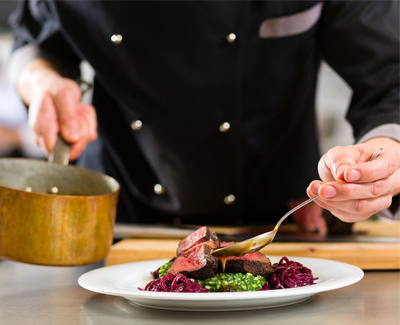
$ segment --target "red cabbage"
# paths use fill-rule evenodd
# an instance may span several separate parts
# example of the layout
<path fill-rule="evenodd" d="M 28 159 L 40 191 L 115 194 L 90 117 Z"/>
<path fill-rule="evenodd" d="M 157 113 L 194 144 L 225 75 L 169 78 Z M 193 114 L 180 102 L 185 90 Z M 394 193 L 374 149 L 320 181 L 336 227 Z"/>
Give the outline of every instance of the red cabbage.
<path fill-rule="evenodd" d="M 266 280 L 266 284 L 258 291 L 265 290 L 269 290 L 300 287 L 311 285 L 319 278 L 313 276 L 312 271 L 298 262 L 289 260 L 287 257 L 282 257 L 279 262 L 272 265 L 274 271 Z M 144 289 L 140 288 L 138 290 L 158 292 L 191 292 L 195 293 L 210 292 L 191 278 L 187 278 L 184 274 L 168 274 L 161 278 L 158 278 L 148 283 Z M 158 273 L 158 269 L 151 274 L 154 276 Z"/>
<path fill-rule="evenodd" d="M 264 286 L 261 290 L 279 289 L 299 287 L 306 286 L 314 284 L 314 280 L 318 279 L 317 277 L 313 277 L 312 271 L 298 262 L 290 261 L 287 257 L 283 257 L 279 262 L 273 264 L 273 268 L 274 272 L 269 276 Z"/>
<path fill-rule="evenodd" d="M 183 292 L 198 293 L 209 292 L 201 285 L 196 283 L 194 279 L 188 278 L 182 274 L 168 274 L 161 278 L 158 278 L 148 283 L 144 289 L 139 288 L 139 290 L 158 292 Z"/>

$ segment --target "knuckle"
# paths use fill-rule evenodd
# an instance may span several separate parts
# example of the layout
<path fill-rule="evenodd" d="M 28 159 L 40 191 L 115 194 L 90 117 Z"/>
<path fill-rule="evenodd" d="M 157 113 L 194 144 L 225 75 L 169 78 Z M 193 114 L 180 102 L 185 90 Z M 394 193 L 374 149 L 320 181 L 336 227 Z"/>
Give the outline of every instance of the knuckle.
<path fill-rule="evenodd" d="M 357 200 L 355 206 L 355 212 L 358 214 L 363 214 L 367 212 L 368 210 L 368 201 L 363 199 L 359 199 L 361 200 Z"/>
<path fill-rule="evenodd" d="M 78 96 L 80 95 L 80 91 L 79 87 L 75 81 L 69 79 L 63 78 L 58 84 L 55 88 L 54 93 L 53 95 L 60 99 L 64 99 L 68 96 Z"/>
<path fill-rule="evenodd" d="M 372 188 L 371 193 L 372 197 L 377 197 L 381 196 L 384 192 L 384 182 L 382 181 L 376 181 L 372 183 Z"/>
<path fill-rule="evenodd" d="M 397 168 L 397 163 L 395 161 L 389 160 L 387 161 L 388 165 L 387 168 L 388 176 L 390 176 L 394 174 L 396 172 Z"/>
<path fill-rule="evenodd" d="M 343 146 L 340 146 L 338 145 L 332 148 L 328 151 L 330 154 L 335 154 L 337 152 L 341 152 L 343 148 Z"/>
<path fill-rule="evenodd" d="M 393 196 L 389 195 L 385 197 L 383 203 L 384 208 L 382 209 L 386 209 L 389 208 L 392 204 L 392 197 Z"/>
<path fill-rule="evenodd" d="M 340 154 L 342 151 L 342 147 L 340 146 L 336 146 L 328 150 L 327 154 L 326 152 L 326 157 L 331 160 L 334 161 L 335 161 L 341 156 Z"/>
<path fill-rule="evenodd" d="M 71 89 L 65 85 L 57 89 L 57 90 L 55 94 L 56 97 L 61 100 L 67 98 L 69 95 L 70 97 Z"/>

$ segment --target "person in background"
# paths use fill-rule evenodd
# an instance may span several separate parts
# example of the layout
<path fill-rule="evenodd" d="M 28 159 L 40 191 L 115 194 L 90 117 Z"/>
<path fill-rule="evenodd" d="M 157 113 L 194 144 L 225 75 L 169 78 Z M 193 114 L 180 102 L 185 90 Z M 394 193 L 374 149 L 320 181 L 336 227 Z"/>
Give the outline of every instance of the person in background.
<path fill-rule="evenodd" d="M 26 108 L 15 89 L 10 83 L 7 77 L 5 59 L 0 58 L 0 157 L 8 157 L 45 158 L 45 157 L 41 149 L 37 147 L 33 140 L 33 133 L 28 124 Z"/>
<path fill-rule="evenodd" d="M 200 224 L 274 223 L 292 206 L 319 193 L 318 200 L 294 213 L 294 218 L 304 230 L 326 233 L 326 226 L 320 206 L 347 223 L 363 220 L 380 211 L 390 217 L 398 217 L 398 195 L 400 190 L 399 61 L 399 5 L 397 1 L 202 1 L 196 2 L 22 1 L 11 19 L 15 37 L 15 49 L 10 66 L 10 75 L 23 100 L 29 107 L 29 117 L 37 141 L 47 154 L 52 150 L 59 132 L 72 146 L 71 159 L 79 159 L 77 164 L 112 175 L 121 183 L 117 222 L 157 223 L 179 219 L 181 223 Z M 355 145 L 331 149 L 321 157 L 318 148 L 314 106 L 317 73 L 322 58 L 352 87 L 353 94 L 347 117 L 353 128 Z M 87 60 L 95 70 L 93 105 L 81 103 L 79 63 Z M 372 162 L 366 162 L 382 147 L 382 154 Z"/>

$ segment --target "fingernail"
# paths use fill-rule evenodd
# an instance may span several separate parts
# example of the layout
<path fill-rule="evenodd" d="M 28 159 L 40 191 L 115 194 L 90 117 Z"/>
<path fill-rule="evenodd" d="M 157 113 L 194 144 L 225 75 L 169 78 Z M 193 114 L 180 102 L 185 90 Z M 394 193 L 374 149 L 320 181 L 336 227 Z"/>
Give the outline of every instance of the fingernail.
<path fill-rule="evenodd" d="M 326 185 L 322 191 L 322 196 L 326 198 L 330 198 L 334 197 L 337 193 L 335 188 L 332 186 L 327 185 L 327 187 Z"/>
<path fill-rule="evenodd" d="M 346 179 L 351 182 L 353 182 L 359 180 L 361 177 L 361 173 L 357 170 L 351 170 L 347 175 Z"/>
<path fill-rule="evenodd" d="M 319 189 L 321 186 L 321 184 L 316 182 L 317 183 L 312 184 L 310 188 L 311 192 L 315 194 L 317 194 Z"/>
<path fill-rule="evenodd" d="M 340 166 L 339 166 L 336 171 L 336 177 L 337 177 L 349 167 L 350 167 L 350 165 L 344 164 Z"/>

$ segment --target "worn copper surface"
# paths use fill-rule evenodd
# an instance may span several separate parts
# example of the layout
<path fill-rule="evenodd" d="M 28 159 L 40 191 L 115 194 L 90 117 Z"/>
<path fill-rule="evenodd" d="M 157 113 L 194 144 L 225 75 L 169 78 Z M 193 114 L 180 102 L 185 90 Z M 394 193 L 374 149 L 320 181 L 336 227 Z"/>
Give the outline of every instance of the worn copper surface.
<path fill-rule="evenodd" d="M 113 233 L 119 189 L 119 184 L 112 178 L 105 175 L 73 166 L 64 166 L 43 161 L 30 159 L 5 158 L 0 160 L 0 256 L 6 259 L 31 264 L 68 266 L 94 263 L 104 259 L 112 243 Z M 57 194 L 50 194 L 53 187 L 59 188 Z M 25 188 L 31 188 L 33 192 L 27 192 Z"/>

